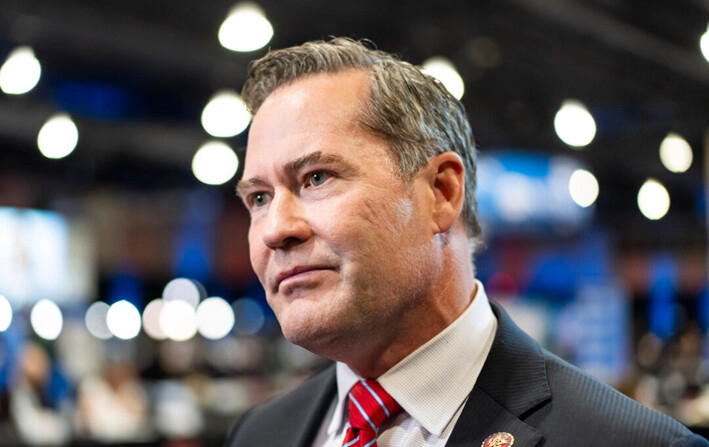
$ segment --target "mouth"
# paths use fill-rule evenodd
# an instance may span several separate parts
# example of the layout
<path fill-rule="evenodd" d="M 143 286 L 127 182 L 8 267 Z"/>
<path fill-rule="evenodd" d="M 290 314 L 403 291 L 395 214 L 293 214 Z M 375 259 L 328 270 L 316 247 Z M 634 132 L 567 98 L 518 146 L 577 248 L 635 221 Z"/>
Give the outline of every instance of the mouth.
<path fill-rule="evenodd" d="M 280 272 L 276 277 L 274 283 L 274 288 L 277 292 L 283 282 L 290 282 L 298 279 L 299 278 L 306 278 L 312 273 L 328 270 L 333 270 L 332 267 L 319 265 L 301 265 Z"/>

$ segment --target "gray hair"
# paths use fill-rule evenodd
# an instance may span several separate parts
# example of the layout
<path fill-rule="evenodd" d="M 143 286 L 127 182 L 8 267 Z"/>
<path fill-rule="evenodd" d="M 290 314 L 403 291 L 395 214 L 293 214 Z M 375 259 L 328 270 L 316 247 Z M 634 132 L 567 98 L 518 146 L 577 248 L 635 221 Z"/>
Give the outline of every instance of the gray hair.
<path fill-rule="evenodd" d="M 476 199 L 476 151 L 472 131 L 463 106 L 438 80 L 422 72 L 413 65 L 385 52 L 375 49 L 369 41 L 356 41 L 345 38 L 334 38 L 328 41 L 308 42 L 299 46 L 273 51 L 250 63 L 248 78 L 243 86 L 242 97 L 253 114 L 257 112 L 264 100 L 279 87 L 311 74 L 340 72 L 349 69 L 364 69 L 370 72 L 370 94 L 360 113 L 359 122 L 364 129 L 384 139 L 390 148 L 390 153 L 402 178 L 411 179 L 434 156 L 449 151 L 457 153 L 463 160 L 465 172 L 465 195 L 462 213 L 473 252 L 481 232 Z"/>

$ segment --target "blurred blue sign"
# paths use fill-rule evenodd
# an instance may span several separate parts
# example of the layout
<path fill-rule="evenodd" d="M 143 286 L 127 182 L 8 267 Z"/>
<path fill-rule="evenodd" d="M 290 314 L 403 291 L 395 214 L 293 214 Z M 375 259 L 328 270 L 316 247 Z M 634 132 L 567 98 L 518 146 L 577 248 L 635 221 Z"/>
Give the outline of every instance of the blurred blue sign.
<path fill-rule="evenodd" d="M 478 193 L 479 211 L 486 233 L 510 233 L 521 234 L 575 231 L 583 227 L 591 220 L 593 213 L 593 205 L 585 208 L 574 202 L 569 190 L 570 177 L 575 171 L 584 168 L 580 162 L 568 156 L 552 155 L 520 150 L 494 150 L 479 154 L 478 162 Z"/>

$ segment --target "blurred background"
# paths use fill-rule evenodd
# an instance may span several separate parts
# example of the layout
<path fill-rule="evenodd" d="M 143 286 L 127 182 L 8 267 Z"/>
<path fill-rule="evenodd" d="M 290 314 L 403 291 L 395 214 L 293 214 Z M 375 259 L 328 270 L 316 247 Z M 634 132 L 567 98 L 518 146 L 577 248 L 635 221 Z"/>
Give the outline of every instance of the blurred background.
<path fill-rule="evenodd" d="M 475 258 L 479 277 L 492 297 L 545 346 L 645 404 L 666 412 L 706 436 L 709 425 L 709 295 L 707 291 L 707 150 L 709 146 L 709 3 L 705 0 L 440 0 L 435 2 L 302 0 L 297 2 L 262 0 L 256 3 L 178 0 L 2 0 L 0 7 L 0 389 L 0 445 L 140 445 L 219 446 L 229 425 L 247 408 L 295 385 L 326 362 L 285 341 L 248 262 L 248 215 L 234 194 L 251 118 L 238 97 L 250 61 L 273 49 L 331 36 L 366 38 L 437 76 L 465 103 L 479 148 L 479 200 L 487 247 Z"/>

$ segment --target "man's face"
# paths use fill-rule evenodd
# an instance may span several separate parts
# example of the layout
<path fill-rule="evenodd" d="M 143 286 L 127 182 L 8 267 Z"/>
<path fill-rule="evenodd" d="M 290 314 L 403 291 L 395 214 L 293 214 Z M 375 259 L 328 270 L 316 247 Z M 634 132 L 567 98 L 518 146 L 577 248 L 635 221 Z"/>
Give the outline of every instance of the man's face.
<path fill-rule="evenodd" d="M 250 130 L 244 173 L 239 192 L 251 214 L 249 237 L 251 263 L 265 289 L 268 299 L 288 340 L 327 356 L 339 357 L 338 349 L 363 341 L 384 346 L 400 333 L 408 312 L 428 294 L 430 276 L 439 264 L 432 249 L 433 231 L 429 215 L 433 196 L 426 181 L 419 176 L 408 182 L 400 178 L 384 141 L 363 131 L 357 123 L 357 110 L 367 100 L 369 80 L 366 72 L 353 70 L 335 74 L 312 75 L 279 88 L 268 97 L 255 116 Z"/>

